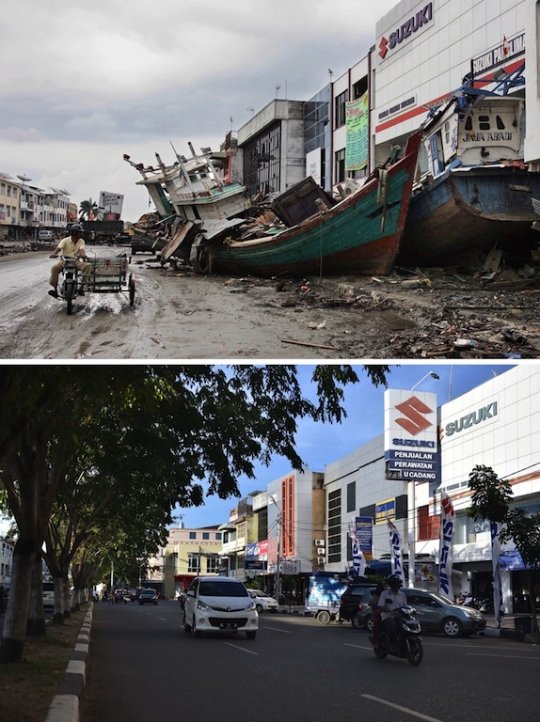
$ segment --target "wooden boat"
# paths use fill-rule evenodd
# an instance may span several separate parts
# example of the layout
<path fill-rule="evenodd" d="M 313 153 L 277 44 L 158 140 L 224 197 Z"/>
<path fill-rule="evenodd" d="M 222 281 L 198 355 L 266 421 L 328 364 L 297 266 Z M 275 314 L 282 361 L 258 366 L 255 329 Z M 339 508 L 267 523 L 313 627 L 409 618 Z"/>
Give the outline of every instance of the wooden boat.
<path fill-rule="evenodd" d="M 390 273 L 399 250 L 409 205 L 420 140 L 419 134 L 413 134 L 409 140 L 402 159 L 368 179 L 365 184 L 335 205 L 330 206 L 319 198 L 319 210 L 292 226 L 253 240 L 226 240 L 201 244 L 202 253 L 206 255 L 208 269 L 212 271 L 262 276 L 293 275 L 297 276 L 337 274 L 380 275 Z M 287 192 L 294 192 L 294 187 Z"/>
<path fill-rule="evenodd" d="M 540 197 L 540 173 L 529 172 L 523 160 L 525 101 L 519 97 L 463 87 L 423 125 L 423 146 L 419 155 L 418 181 L 414 186 L 399 260 L 399 264 L 432 265 L 457 265 L 482 256 L 495 249 L 505 251 L 521 260 L 527 259 L 539 240 L 533 229 L 535 215 L 532 199 Z"/>

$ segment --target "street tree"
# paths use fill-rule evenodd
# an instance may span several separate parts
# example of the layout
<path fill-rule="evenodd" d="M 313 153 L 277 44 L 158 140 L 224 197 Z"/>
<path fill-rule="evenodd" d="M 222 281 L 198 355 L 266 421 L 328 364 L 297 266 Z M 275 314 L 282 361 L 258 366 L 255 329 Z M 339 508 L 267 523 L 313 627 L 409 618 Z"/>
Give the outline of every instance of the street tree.
<path fill-rule="evenodd" d="M 81 220 L 85 218 L 88 220 L 96 219 L 99 209 L 97 203 L 90 198 L 86 200 L 81 201 L 79 209 L 79 214 Z"/>
<path fill-rule="evenodd" d="M 0 650 L 0 662 L 22 661 L 33 565 L 40 556 L 56 499 L 81 477 L 67 471 L 79 468 L 81 449 L 87 454 L 87 483 L 97 484 L 115 479 L 115 492 L 107 508 L 116 521 L 128 526 L 138 521 L 146 530 L 144 544 L 156 543 L 171 520 L 174 506 L 198 506 L 204 503 L 204 489 L 223 498 L 240 495 L 237 480 L 241 474 L 253 479 L 256 460 L 268 465 L 275 454 L 287 458 L 293 468 L 301 469 L 304 463 L 294 447 L 298 420 L 304 418 L 327 422 L 340 422 L 346 414 L 342 404 L 344 387 L 359 380 L 352 366 L 317 366 L 313 379 L 317 385 L 317 402 L 310 401 L 302 391 L 295 366 L 284 365 L 216 367 L 204 365 L 72 366 L 4 366 L 0 374 L 0 481 L 5 491 L 8 508 L 16 523 L 19 535 L 14 550 L 11 597 L 17 601 L 8 605 Z M 388 366 L 364 367 L 374 384 L 384 383 Z"/>
<path fill-rule="evenodd" d="M 538 623 L 536 615 L 533 571 L 540 571 L 540 513 L 530 515 L 522 508 L 512 504 L 513 496 L 512 486 L 508 480 L 499 478 L 492 468 L 478 464 L 469 475 L 469 487 L 472 492 L 471 500 L 472 505 L 468 511 L 469 516 L 476 520 L 488 520 L 502 525 L 500 535 L 501 543 L 512 540 L 523 561 L 534 633 L 538 634 Z"/>

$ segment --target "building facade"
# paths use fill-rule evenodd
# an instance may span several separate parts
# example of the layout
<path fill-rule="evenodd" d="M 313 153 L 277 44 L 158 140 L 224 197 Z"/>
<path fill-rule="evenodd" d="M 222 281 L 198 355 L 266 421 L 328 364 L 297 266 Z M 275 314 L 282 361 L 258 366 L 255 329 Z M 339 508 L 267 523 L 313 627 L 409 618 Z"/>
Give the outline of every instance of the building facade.
<path fill-rule="evenodd" d="M 350 454 L 325 467 L 325 488 L 327 497 L 328 549 L 327 571 L 342 572 L 351 567 L 352 557 L 349 527 L 357 517 L 372 518 L 372 544 L 373 570 L 390 570 L 390 544 L 387 518 L 394 522 L 399 531 L 407 560 L 407 541 L 411 532 L 414 540 L 415 583 L 437 589 L 440 540 L 441 491 L 449 496 L 456 514 L 454 545 L 455 594 L 470 593 L 478 597 L 491 595 L 491 542 L 489 522 L 475 522 L 466 513 L 470 504 L 469 475 L 477 465 L 491 466 L 499 478 L 509 480 L 513 491 L 513 503 L 532 513 L 540 513 L 540 366 L 520 365 L 497 376 L 467 393 L 440 406 L 438 410 L 438 425 L 440 432 L 440 477 L 434 481 L 416 482 L 388 479 L 385 468 L 384 439 L 382 435 L 363 445 Z M 523 566 L 510 541 L 505 552 L 509 561 L 502 573 L 503 596 L 506 612 L 523 611 L 526 586 Z M 409 501 L 410 484 L 414 487 L 413 503 Z M 540 592 L 540 574 L 536 572 L 536 583 Z"/>

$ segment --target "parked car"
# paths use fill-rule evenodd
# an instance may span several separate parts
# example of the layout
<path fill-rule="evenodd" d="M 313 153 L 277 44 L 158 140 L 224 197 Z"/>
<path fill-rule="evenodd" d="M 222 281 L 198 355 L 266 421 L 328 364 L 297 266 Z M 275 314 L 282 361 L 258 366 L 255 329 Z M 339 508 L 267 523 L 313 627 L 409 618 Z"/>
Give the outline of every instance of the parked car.
<path fill-rule="evenodd" d="M 250 595 L 255 601 L 256 609 L 259 614 L 265 611 L 269 611 L 272 613 L 276 613 L 279 606 L 275 598 L 260 590 L 254 589 L 249 589 L 248 591 Z"/>
<path fill-rule="evenodd" d="M 369 601 L 376 586 L 369 582 L 352 582 L 342 595 L 340 599 L 339 618 L 343 620 L 351 621 L 354 627 L 365 626 L 369 617 Z"/>
<path fill-rule="evenodd" d="M 131 239 L 131 252 L 134 256 L 138 252 L 149 252 L 154 253 L 153 244 L 154 246 L 154 241 L 143 238 L 134 235 Z"/>
<path fill-rule="evenodd" d="M 43 608 L 54 608 L 54 582 L 43 582 L 42 586 Z"/>
<path fill-rule="evenodd" d="M 53 231 L 49 230 L 40 230 L 38 233 L 38 240 L 43 241 L 50 241 L 54 240 L 54 235 Z"/>
<path fill-rule="evenodd" d="M 153 589 L 144 589 L 139 593 L 138 600 L 139 604 L 141 605 L 149 603 L 156 605 L 158 604 L 158 596 L 157 592 Z"/>
<path fill-rule="evenodd" d="M 486 626 L 486 620 L 483 614 L 473 608 L 459 605 L 454 603 L 449 599 L 436 593 L 414 588 L 404 588 L 403 590 L 407 598 L 408 604 L 416 609 L 416 615 L 424 632 L 442 632 L 445 636 L 452 637 L 468 636 L 484 630 Z"/>
<path fill-rule="evenodd" d="M 234 632 L 245 631 L 248 639 L 254 639 L 258 630 L 258 616 L 255 603 L 244 584 L 236 578 L 216 576 L 202 576 L 194 578 L 188 589 L 184 609 L 184 631 L 198 638 L 203 631 L 216 632 Z"/>

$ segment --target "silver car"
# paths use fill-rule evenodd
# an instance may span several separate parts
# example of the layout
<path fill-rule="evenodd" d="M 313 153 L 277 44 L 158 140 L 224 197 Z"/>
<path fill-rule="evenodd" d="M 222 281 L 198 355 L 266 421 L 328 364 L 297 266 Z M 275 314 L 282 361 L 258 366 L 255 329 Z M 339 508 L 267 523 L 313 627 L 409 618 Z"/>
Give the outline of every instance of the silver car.
<path fill-rule="evenodd" d="M 431 632 L 442 632 L 445 636 L 452 637 L 468 636 L 484 630 L 486 626 L 486 619 L 480 612 L 475 609 L 453 603 L 450 599 L 433 592 L 412 588 L 404 588 L 403 590 L 407 598 L 408 604 L 415 608 L 417 618 L 421 625 L 422 631 Z"/>

